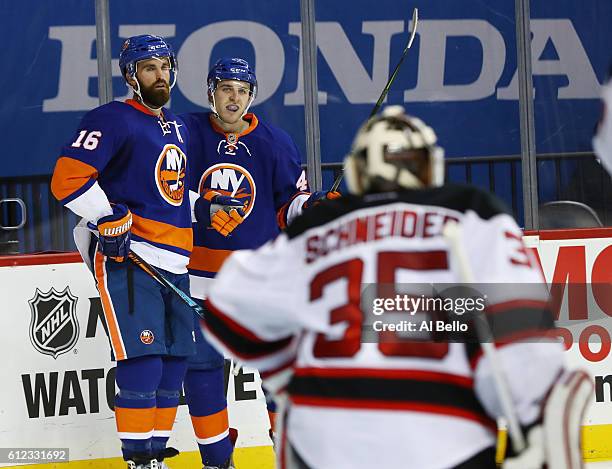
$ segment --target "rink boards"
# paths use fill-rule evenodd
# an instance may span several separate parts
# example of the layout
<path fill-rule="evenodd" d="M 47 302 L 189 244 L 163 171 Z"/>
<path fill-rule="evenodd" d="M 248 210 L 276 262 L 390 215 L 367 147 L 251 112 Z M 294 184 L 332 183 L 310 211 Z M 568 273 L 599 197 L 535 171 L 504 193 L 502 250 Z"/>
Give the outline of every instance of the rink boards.
<path fill-rule="evenodd" d="M 114 392 L 114 370 L 102 321 L 100 302 L 91 276 L 76 254 L 0 258 L 0 282 L 4 306 L 0 321 L 0 339 L 6 350 L 0 374 L 0 448 L 68 448 L 71 463 L 56 467 L 124 467 L 119 458 L 119 451 L 112 408 Z M 605 283 L 612 284 L 612 230 L 598 229 L 530 233 L 525 239 L 527 246 L 537 252 L 546 280 L 558 285 L 556 293 L 560 307 L 559 320 L 568 349 L 567 358 L 569 366 L 586 368 L 592 376 L 596 391 L 584 422 L 585 459 L 612 459 L 612 359 L 610 355 L 610 335 L 612 318 L 612 295 L 606 295 Z M 230 424 L 239 429 L 236 458 L 240 469 L 272 468 L 273 460 L 265 403 L 256 371 L 247 368 L 236 376 L 228 372 L 228 393 Z M 172 463 L 172 468 L 198 467 L 190 419 L 185 405 L 181 405 L 170 444 L 184 452 Z M 0 467 L 14 467 L 15 463 L 0 463 Z"/>

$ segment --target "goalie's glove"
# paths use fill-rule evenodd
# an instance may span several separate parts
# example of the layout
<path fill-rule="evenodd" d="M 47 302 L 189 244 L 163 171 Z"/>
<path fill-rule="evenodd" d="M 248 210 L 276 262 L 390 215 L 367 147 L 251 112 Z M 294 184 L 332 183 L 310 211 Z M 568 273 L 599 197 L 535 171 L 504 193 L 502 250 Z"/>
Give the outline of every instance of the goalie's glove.
<path fill-rule="evenodd" d="M 229 196 L 225 196 L 215 191 L 209 191 L 196 201 L 194 208 L 195 215 L 198 222 L 206 226 L 210 226 L 222 235 L 227 236 L 235 230 L 244 220 L 244 203 L 238 199 Z"/>
<path fill-rule="evenodd" d="M 130 248 L 132 219 L 132 215 L 127 206 L 120 204 L 112 204 L 113 214 L 102 217 L 98 220 L 97 225 L 89 222 L 88 227 L 99 232 L 99 237 L 98 247 L 102 254 L 112 259 L 117 262 L 122 262 L 127 258 Z"/>
<path fill-rule="evenodd" d="M 341 197 L 341 193 L 336 191 L 316 191 L 311 193 L 307 200 L 302 204 L 302 210 L 307 210 L 319 204 L 324 200 L 330 200 L 335 199 Z"/>
<path fill-rule="evenodd" d="M 527 447 L 519 454 L 507 459 L 502 465 L 502 469 L 556 469 L 583 468 L 583 458 L 581 440 L 581 425 L 588 402 L 590 401 L 593 387 L 591 379 L 586 373 L 579 371 L 567 372 L 554 384 L 544 406 L 542 420 L 530 428 L 527 435 Z"/>

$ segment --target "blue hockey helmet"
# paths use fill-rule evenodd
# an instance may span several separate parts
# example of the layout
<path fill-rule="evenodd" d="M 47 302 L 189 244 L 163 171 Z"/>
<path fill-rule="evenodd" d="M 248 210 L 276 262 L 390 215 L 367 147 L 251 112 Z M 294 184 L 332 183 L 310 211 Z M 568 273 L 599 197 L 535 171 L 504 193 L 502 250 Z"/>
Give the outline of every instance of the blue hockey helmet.
<path fill-rule="evenodd" d="M 210 71 L 207 77 L 207 87 L 212 96 L 219 82 L 225 80 L 235 80 L 249 83 L 252 100 L 256 97 L 257 89 L 257 81 L 254 69 L 249 64 L 247 61 L 241 58 L 222 58 L 216 62 Z"/>
<path fill-rule="evenodd" d="M 223 58 L 218 60 L 208 73 L 207 80 L 207 85 L 211 109 L 215 115 L 221 119 L 217 111 L 214 94 L 218 84 L 224 80 L 234 80 L 249 83 L 250 95 L 249 101 L 243 112 L 241 117 L 247 113 L 257 94 L 257 81 L 254 69 L 249 64 L 247 61 L 241 58 Z"/>
<path fill-rule="evenodd" d="M 135 77 L 137 62 L 153 58 L 159 58 L 168 57 L 170 62 L 171 72 L 171 82 L 170 87 L 174 86 L 178 69 L 178 65 L 176 57 L 171 45 L 159 36 L 145 34 L 131 37 L 124 42 L 120 52 L 119 65 L 123 76 L 127 76 Z"/>

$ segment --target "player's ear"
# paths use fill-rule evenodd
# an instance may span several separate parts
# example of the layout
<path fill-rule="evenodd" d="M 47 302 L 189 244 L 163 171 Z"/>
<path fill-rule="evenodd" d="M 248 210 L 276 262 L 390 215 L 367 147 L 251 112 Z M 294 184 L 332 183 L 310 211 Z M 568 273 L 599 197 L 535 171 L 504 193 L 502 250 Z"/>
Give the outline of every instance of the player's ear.
<path fill-rule="evenodd" d="M 124 77 L 127 83 L 133 88 L 137 88 L 137 84 L 134 78 L 130 75 L 126 73 Z"/>

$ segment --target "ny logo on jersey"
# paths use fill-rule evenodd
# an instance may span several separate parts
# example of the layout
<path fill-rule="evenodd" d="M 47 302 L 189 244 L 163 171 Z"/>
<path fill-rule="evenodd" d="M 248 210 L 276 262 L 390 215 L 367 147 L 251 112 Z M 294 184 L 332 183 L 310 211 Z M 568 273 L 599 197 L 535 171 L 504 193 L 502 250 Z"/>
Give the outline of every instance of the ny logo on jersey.
<path fill-rule="evenodd" d="M 184 184 L 185 172 L 187 161 L 186 156 L 178 146 L 167 143 L 164 147 L 158 158 L 155 171 L 155 178 L 158 189 L 163 198 L 172 205 L 179 207 L 182 203 L 185 189 Z"/>
<path fill-rule="evenodd" d="M 239 141 L 237 135 L 233 133 L 228 133 L 225 139 L 221 139 L 218 144 L 217 151 L 220 156 L 222 154 L 227 155 L 236 156 L 237 152 L 242 147 L 250 157 L 252 155 L 248 147 L 243 142 Z"/>
<path fill-rule="evenodd" d="M 200 180 L 199 187 L 199 193 L 202 195 L 211 190 L 226 195 L 237 198 L 245 202 L 245 219 L 250 213 L 254 205 L 256 194 L 256 188 L 254 180 L 248 170 L 241 166 L 229 163 L 220 163 L 212 166 L 205 171 Z"/>
<path fill-rule="evenodd" d="M 50 355 L 55 359 L 60 355 L 69 351 L 77 343 L 79 332 L 79 326 L 76 314 L 77 298 L 72 295 L 68 286 L 64 291 L 58 292 L 53 288 L 48 292 L 44 293 L 37 289 L 33 298 L 28 301 L 31 312 L 31 318 L 29 334 L 31 342 L 35 349 L 43 354 Z"/>

